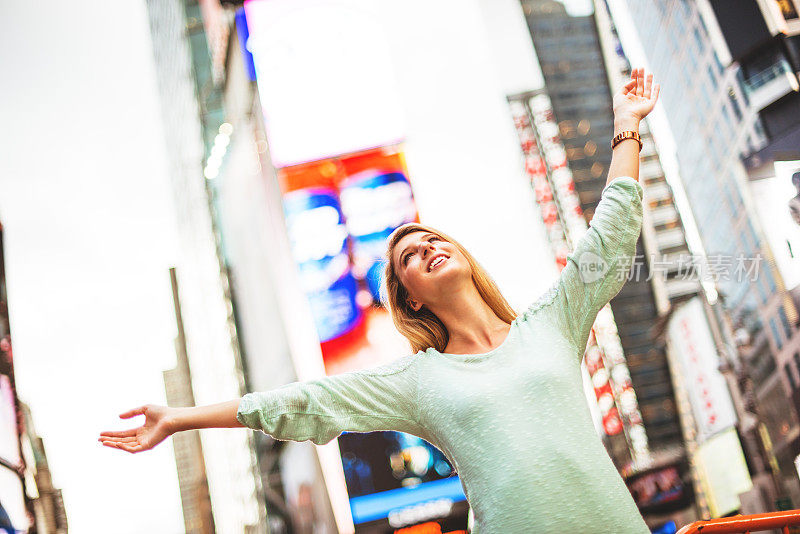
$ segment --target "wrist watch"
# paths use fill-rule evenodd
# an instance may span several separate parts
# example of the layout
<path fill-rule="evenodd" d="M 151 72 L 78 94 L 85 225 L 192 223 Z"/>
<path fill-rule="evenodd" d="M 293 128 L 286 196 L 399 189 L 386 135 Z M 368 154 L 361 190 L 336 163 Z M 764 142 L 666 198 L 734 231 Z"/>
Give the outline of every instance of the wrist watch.
<path fill-rule="evenodd" d="M 637 141 L 639 145 L 639 151 L 641 151 L 643 145 L 638 132 L 630 130 L 618 133 L 613 139 L 611 143 L 612 149 L 616 147 L 621 141 L 628 139 L 633 139 Z"/>

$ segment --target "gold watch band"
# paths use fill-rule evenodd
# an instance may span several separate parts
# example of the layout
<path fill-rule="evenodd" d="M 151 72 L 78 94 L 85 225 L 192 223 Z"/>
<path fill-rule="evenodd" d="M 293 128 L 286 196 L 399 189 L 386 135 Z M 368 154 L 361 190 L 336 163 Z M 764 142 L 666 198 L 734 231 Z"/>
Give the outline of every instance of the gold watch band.
<path fill-rule="evenodd" d="M 611 143 L 612 149 L 616 147 L 621 141 L 628 139 L 633 139 L 637 141 L 639 145 L 639 152 L 642 148 L 642 142 L 638 132 L 630 130 L 618 133 L 613 139 Z"/>

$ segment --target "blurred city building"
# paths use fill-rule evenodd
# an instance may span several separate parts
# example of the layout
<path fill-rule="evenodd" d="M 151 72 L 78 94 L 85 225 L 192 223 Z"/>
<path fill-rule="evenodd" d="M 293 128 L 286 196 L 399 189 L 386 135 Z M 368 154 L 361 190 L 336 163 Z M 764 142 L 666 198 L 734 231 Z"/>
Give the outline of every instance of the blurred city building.
<path fill-rule="evenodd" d="M 162 120 L 162 125 L 154 125 L 153 132 L 163 132 L 174 202 L 179 244 L 178 262 L 176 266 L 182 327 L 186 354 L 191 372 L 191 388 L 197 404 L 210 404 L 239 397 L 246 391 L 226 268 L 222 261 L 210 196 L 203 173 L 206 160 L 210 157 L 222 125 L 221 94 L 217 88 L 220 73 L 212 71 L 212 56 L 204 25 L 203 10 L 221 9 L 218 3 L 187 0 L 147 1 Z M 222 533 L 263 532 L 267 530 L 265 509 L 251 432 L 206 430 L 199 432 L 212 512 L 196 508 L 192 499 L 183 499 L 185 521 L 194 521 L 198 512 L 204 521 L 214 520 L 214 525 L 203 525 L 203 529 Z M 176 443 L 176 454 L 186 452 L 181 443 Z M 199 464 L 199 446 L 191 453 Z M 186 470 L 179 469 L 185 480 Z"/>
<path fill-rule="evenodd" d="M 202 447 L 198 431 L 179 433 L 173 436 L 173 444 L 183 511 L 185 530 L 187 534 L 215 534 L 215 528 Z M 180 304 L 176 271 L 171 267 L 170 276 L 177 329 L 177 336 L 175 340 L 176 364 L 175 368 L 164 371 L 164 378 L 167 402 L 169 406 L 180 407 L 195 406 L 190 367 L 186 349 L 186 340 Z"/>
<path fill-rule="evenodd" d="M 697 226 L 700 243 L 692 247 L 695 254 L 704 252 L 705 282 L 713 284 L 707 300 L 714 303 L 716 293 L 721 304 L 712 305 L 711 322 L 720 361 L 726 372 L 737 409 L 737 427 L 747 453 L 748 466 L 760 498 L 750 504 L 771 509 L 800 504 L 800 487 L 795 461 L 800 449 L 800 431 L 797 407 L 789 411 L 797 382 L 796 356 L 800 347 L 797 310 L 773 252 L 774 221 L 788 215 L 788 198 L 765 211 L 763 184 L 756 184 L 767 160 L 797 159 L 797 128 L 800 122 L 797 70 L 797 4 L 793 1 L 765 1 L 661 0 L 654 2 L 608 0 L 607 4 L 626 54 L 638 64 L 647 65 L 664 84 L 661 99 L 665 114 L 650 121 L 656 132 L 656 139 L 670 159 L 671 183 L 686 197 L 680 214 Z"/>
<path fill-rule="evenodd" d="M 29 532 L 33 534 L 66 534 L 68 530 L 66 513 L 60 489 L 55 488 L 51 478 L 42 438 L 36 434 L 30 410 L 16 395 L 13 365 L 13 353 L 10 330 L 6 284 L 2 225 L 0 223 L 0 532 Z"/>
<path fill-rule="evenodd" d="M 66 534 L 68 530 L 67 517 L 61 490 L 54 487 L 42 438 L 37 435 L 35 429 L 30 409 L 26 404 L 19 402 L 23 422 L 22 455 L 24 460 L 25 486 L 33 513 L 33 534 Z"/>
<path fill-rule="evenodd" d="M 742 154 L 752 181 L 774 174 L 774 162 L 800 160 L 800 84 L 797 77 L 800 67 L 800 6 L 796 0 L 776 0 L 772 2 L 761 2 L 710 0 L 710 5 L 719 28 L 710 29 L 715 38 L 710 41 L 724 66 L 738 64 L 736 76 L 750 113 L 757 113 L 763 139 L 754 139 L 743 146 Z"/>

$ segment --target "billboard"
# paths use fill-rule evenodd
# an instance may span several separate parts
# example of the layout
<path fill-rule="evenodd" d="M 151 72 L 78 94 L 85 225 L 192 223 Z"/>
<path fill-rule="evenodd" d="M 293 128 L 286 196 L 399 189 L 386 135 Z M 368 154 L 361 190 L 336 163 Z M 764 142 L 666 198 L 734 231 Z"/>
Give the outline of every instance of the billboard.
<path fill-rule="evenodd" d="M 749 491 L 752 487 L 752 483 L 737 432 L 734 428 L 730 428 L 709 439 L 701 445 L 695 454 L 695 460 L 698 466 L 701 482 L 709 507 L 712 517 L 721 517 L 739 509 L 741 505 L 739 494 Z"/>
<path fill-rule="evenodd" d="M 244 5 L 249 33 L 247 48 L 252 53 L 271 157 L 277 167 L 290 166 L 395 143 L 404 139 L 405 127 L 396 89 L 397 83 L 391 61 L 391 48 L 373 2 L 362 0 L 304 0 L 301 5 L 295 0 L 247 0 Z"/>
<path fill-rule="evenodd" d="M 283 194 L 284 213 L 290 248 L 302 288 L 308 300 L 321 346 L 326 374 L 335 374 L 384 363 L 409 352 L 408 344 L 394 329 L 388 313 L 381 305 L 380 293 L 386 241 L 391 232 L 402 224 L 419 220 L 400 147 L 386 147 L 281 169 L 278 174 Z M 358 532 L 388 532 L 424 521 L 436 523 L 440 529 L 465 527 L 466 506 L 464 493 L 452 467 L 442 452 L 418 437 L 394 432 L 346 433 L 338 439 L 353 521 Z M 461 516 L 461 524 L 451 525 L 455 516 Z"/>
<path fill-rule="evenodd" d="M 674 463 L 640 472 L 627 478 L 625 482 L 639 509 L 643 514 L 661 514 L 684 508 L 690 504 L 693 494 L 691 482 L 688 482 L 688 466 L 684 463 Z"/>
<path fill-rule="evenodd" d="M 737 421 L 732 401 L 724 378 L 719 370 L 719 357 L 700 297 L 694 297 L 678 308 L 670 317 L 667 334 L 670 343 L 676 355 L 681 368 L 681 374 L 685 379 L 690 402 L 697 429 L 697 441 L 702 443 L 714 435 L 733 426 Z"/>

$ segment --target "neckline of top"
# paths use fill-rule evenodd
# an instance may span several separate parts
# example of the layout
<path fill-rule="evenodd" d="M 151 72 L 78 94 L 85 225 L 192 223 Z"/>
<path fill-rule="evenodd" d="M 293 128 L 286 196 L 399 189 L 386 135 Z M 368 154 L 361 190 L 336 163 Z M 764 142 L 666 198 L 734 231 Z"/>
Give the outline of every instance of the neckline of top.
<path fill-rule="evenodd" d="M 432 347 L 428 348 L 425 352 L 429 354 L 434 354 L 455 359 L 468 360 L 483 359 L 492 355 L 498 352 L 506 346 L 509 342 L 517 325 L 519 317 L 516 317 L 511 324 L 508 333 L 503 341 L 496 347 L 488 352 L 475 354 L 459 354 L 440 352 Z"/>

